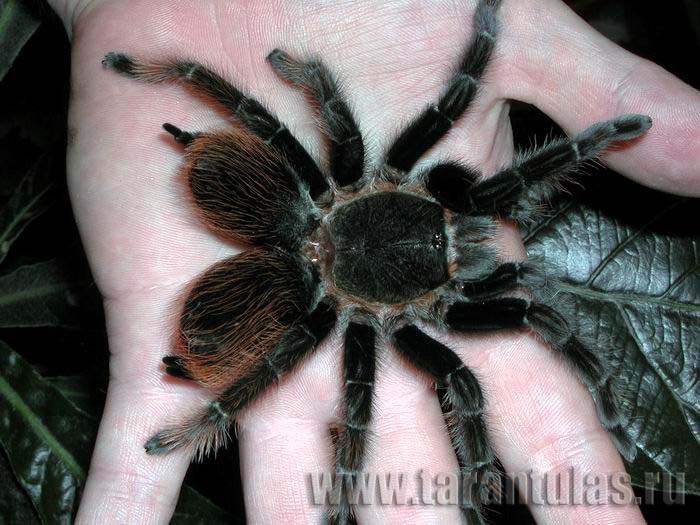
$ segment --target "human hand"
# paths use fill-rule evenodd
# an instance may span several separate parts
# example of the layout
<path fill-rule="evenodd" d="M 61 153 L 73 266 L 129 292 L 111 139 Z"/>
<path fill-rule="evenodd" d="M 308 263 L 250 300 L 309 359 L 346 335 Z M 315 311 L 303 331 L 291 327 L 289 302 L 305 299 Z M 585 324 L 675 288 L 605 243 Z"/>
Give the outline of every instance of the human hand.
<path fill-rule="evenodd" d="M 159 127 L 165 120 L 196 131 L 224 124 L 220 116 L 176 87 L 132 83 L 100 68 L 103 53 L 119 49 L 144 57 L 185 56 L 213 65 L 270 107 L 318 157 L 324 152 L 309 108 L 301 95 L 279 81 L 263 60 L 278 45 L 299 56 L 318 53 L 343 80 L 376 162 L 402 123 L 437 96 L 455 58 L 467 40 L 474 2 L 439 3 L 428 12 L 411 3 L 391 2 L 316 6 L 285 2 L 244 4 L 129 0 L 81 2 L 54 1 L 68 23 L 74 40 L 69 183 L 77 220 L 105 304 L 112 357 L 108 398 L 78 521 L 166 522 L 171 515 L 189 459 L 182 453 L 153 457 L 144 455 L 143 442 L 179 414 L 195 410 L 207 395 L 193 386 L 164 378 L 159 359 L 170 351 L 177 324 L 177 309 L 187 284 L 210 265 L 232 252 L 198 220 L 176 175 L 183 153 Z M 595 33 L 559 1 L 550 0 L 505 1 L 501 11 L 501 36 L 485 87 L 474 108 L 429 155 L 470 161 L 491 173 L 513 155 L 506 99 L 531 101 L 570 132 L 622 113 L 645 113 L 654 117 L 654 128 L 635 145 L 604 157 L 607 164 L 649 186 L 688 195 L 700 195 L 700 95 L 657 67 L 628 54 Z M 509 472 L 565 470 L 570 467 L 600 474 L 625 470 L 599 423 L 587 392 L 545 347 L 526 334 L 494 334 L 451 343 L 483 381 L 491 436 L 501 461 Z M 239 419 L 239 442 L 247 511 L 250 521 L 318 522 L 324 507 L 312 505 L 308 492 L 308 474 L 332 471 L 332 445 L 327 433 L 340 403 L 340 364 L 338 342 L 328 342 L 298 370 L 263 395 Z M 373 472 L 457 472 L 457 465 L 445 430 L 441 410 L 430 384 L 387 351 L 377 379 L 373 442 L 365 470 Z M 532 506 L 537 521 L 642 521 L 637 509 L 629 506 Z M 360 521 L 457 521 L 458 509 L 449 506 L 373 506 L 357 508 Z M 502 252 L 515 259 L 524 255 L 515 230 L 504 225 L 501 237 Z M 409 478 L 408 494 L 419 493 Z"/>

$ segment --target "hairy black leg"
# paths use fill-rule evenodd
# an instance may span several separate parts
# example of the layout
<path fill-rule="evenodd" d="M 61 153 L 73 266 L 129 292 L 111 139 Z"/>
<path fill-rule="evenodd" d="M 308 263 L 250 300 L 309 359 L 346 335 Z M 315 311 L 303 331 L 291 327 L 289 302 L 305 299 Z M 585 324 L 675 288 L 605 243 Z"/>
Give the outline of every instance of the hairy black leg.
<path fill-rule="evenodd" d="M 501 0 L 480 0 L 476 8 L 473 26 L 473 37 L 462 58 L 455 73 L 436 104 L 432 104 L 427 108 L 405 128 L 389 149 L 386 160 L 387 165 L 403 173 L 410 171 L 416 161 L 447 133 L 453 124 L 468 108 L 476 96 L 484 72 L 489 62 L 495 46 L 497 30 L 497 11 Z"/>
<path fill-rule="evenodd" d="M 181 82 L 198 94 L 204 95 L 221 105 L 252 132 L 266 142 L 273 145 L 283 151 L 288 159 L 299 172 L 300 179 L 308 186 L 312 198 L 316 198 L 328 190 L 328 184 L 315 162 L 304 148 L 284 125 L 260 103 L 247 95 L 220 76 L 203 65 L 196 62 L 175 60 L 160 62 L 141 62 L 126 54 L 111 52 L 105 55 L 103 64 L 123 75 L 152 83 Z"/>
<path fill-rule="evenodd" d="M 459 279 L 460 269 L 457 273 L 457 282 L 463 295 L 471 301 L 482 301 L 494 298 L 519 287 L 526 287 L 530 289 L 540 289 L 546 285 L 546 276 L 539 266 L 531 261 L 514 261 L 499 264 L 491 273 L 477 279 Z"/>
<path fill-rule="evenodd" d="M 519 156 L 513 165 L 481 183 L 471 191 L 472 213 L 497 213 L 509 216 L 518 220 L 527 220 L 540 202 L 552 197 L 560 188 L 562 182 L 584 163 L 598 157 L 615 142 L 627 141 L 638 137 L 650 129 L 652 122 L 648 116 L 640 115 L 626 115 L 593 125 L 572 139 L 563 139 L 557 140 L 529 154 Z"/>
<path fill-rule="evenodd" d="M 282 338 L 270 354 L 232 385 L 227 388 L 201 412 L 177 425 L 162 430 L 149 439 L 144 446 L 148 454 L 163 454 L 179 448 L 188 448 L 198 460 L 210 452 L 214 452 L 226 442 L 230 425 L 240 410 L 244 408 L 263 391 L 295 367 L 305 358 L 316 349 L 318 343 L 329 334 L 336 322 L 335 305 L 324 300 L 305 320 L 288 331 Z"/>
<path fill-rule="evenodd" d="M 445 316 L 445 322 L 451 328 L 462 332 L 477 331 L 490 331 L 524 326 L 528 309 L 530 303 L 524 299 L 509 297 L 498 298 L 467 302 L 458 302 L 449 307 Z"/>
<path fill-rule="evenodd" d="M 410 361 L 413 365 L 431 375 L 439 385 L 444 387 L 449 410 L 446 417 L 452 440 L 464 477 L 464 486 L 460 503 L 468 523 L 484 523 L 481 508 L 484 489 L 494 468 L 495 455 L 489 442 L 483 418 L 484 401 L 478 380 L 455 353 L 449 348 L 433 339 L 414 326 L 410 325 L 395 332 L 394 336 L 398 352 Z"/>
<path fill-rule="evenodd" d="M 622 416 L 619 409 L 619 401 L 609 368 L 600 354 L 583 345 L 575 335 L 564 317 L 548 306 L 538 303 L 532 303 L 523 299 L 506 297 L 473 302 L 459 302 L 452 305 L 446 313 L 445 322 L 452 329 L 464 332 L 530 327 L 556 351 L 561 355 L 592 392 L 600 421 L 608 431 L 622 456 L 630 462 L 636 454 L 635 446 L 624 430 Z"/>
<path fill-rule="evenodd" d="M 482 176 L 479 168 L 453 162 L 436 164 L 426 173 L 422 175 L 425 187 L 432 196 L 446 208 L 463 213 L 470 209 L 470 193 Z"/>
<path fill-rule="evenodd" d="M 316 105 L 319 113 L 321 130 L 330 142 L 330 161 L 331 175 L 340 187 L 351 185 L 362 177 L 364 168 L 364 143 L 358 126 L 351 110 L 334 76 L 319 59 L 303 62 L 296 60 L 280 49 L 275 49 L 267 57 L 270 64 L 287 81 L 306 90 Z"/>
<path fill-rule="evenodd" d="M 368 325 L 351 322 L 345 336 L 344 361 L 344 414 L 341 431 L 338 436 L 336 455 L 336 475 L 334 501 L 339 503 L 329 508 L 329 522 L 336 524 L 344 524 L 353 521 L 353 512 L 350 500 L 351 493 L 356 486 L 358 474 L 362 475 L 361 471 L 364 461 L 372 412 L 372 402 L 374 386 L 376 351 L 376 334 L 374 329 Z"/>
<path fill-rule="evenodd" d="M 620 453 L 628 461 L 634 460 L 636 453 L 636 447 L 623 428 L 624 421 L 620 412 L 620 401 L 615 388 L 613 378 L 608 366 L 598 353 L 583 345 L 573 333 L 566 319 L 552 308 L 541 304 L 532 304 L 529 310 L 528 317 L 529 324 L 534 327 L 538 334 L 563 356 L 590 389 L 595 399 L 599 418 L 602 424 L 608 431 Z"/>
<path fill-rule="evenodd" d="M 614 119 L 593 125 L 575 137 L 555 140 L 543 147 L 519 156 L 512 166 L 483 181 L 478 182 L 478 174 L 473 169 L 453 164 L 444 164 L 433 167 L 424 177 L 426 186 L 432 195 L 446 207 L 454 211 L 476 215 L 487 215 L 498 214 L 522 221 L 528 219 L 541 203 L 560 191 L 562 183 L 585 162 L 595 159 L 614 143 L 631 140 L 640 136 L 650 129 L 653 121 L 646 115 L 625 115 Z"/>
<path fill-rule="evenodd" d="M 531 271 L 531 267 L 527 263 L 521 262 L 509 262 L 500 265 L 489 275 L 482 279 L 471 281 L 465 281 L 461 284 L 463 294 L 471 299 L 486 299 L 491 298 L 513 289 L 522 283 L 527 273 Z"/>

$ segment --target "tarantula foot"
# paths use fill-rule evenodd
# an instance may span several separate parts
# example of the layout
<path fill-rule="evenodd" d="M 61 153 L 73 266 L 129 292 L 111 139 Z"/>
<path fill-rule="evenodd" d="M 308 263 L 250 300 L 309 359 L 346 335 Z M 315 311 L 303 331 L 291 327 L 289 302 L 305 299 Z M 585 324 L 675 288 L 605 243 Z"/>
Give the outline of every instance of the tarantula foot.
<path fill-rule="evenodd" d="M 151 455 L 166 454 L 178 449 L 187 450 L 195 460 L 202 460 L 205 455 L 215 452 L 227 443 L 229 435 L 228 430 L 233 419 L 218 399 L 208 403 L 200 412 L 176 425 L 163 429 L 151 437 L 144 445 L 145 452 Z"/>
<path fill-rule="evenodd" d="M 281 65 L 286 65 L 292 60 L 289 54 L 285 52 L 278 48 L 275 48 L 267 55 L 266 59 L 273 64 L 273 66 L 277 68 Z"/>
<path fill-rule="evenodd" d="M 181 143 L 179 144 L 187 145 L 192 142 L 196 136 L 195 134 L 188 132 L 184 131 L 172 124 L 168 123 L 164 123 L 162 126 L 164 130 L 173 136 L 176 142 Z"/>
<path fill-rule="evenodd" d="M 192 376 L 185 366 L 182 357 L 173 355 L 168 355 L 163 358 L 162 361 L 166 366 L 166 373 L 172 376 L 184 379 L 192 380 L 194 378 Z"/>
<path fill-rule="evenodd" d="M 144 444 L 144 448 L 147 454 L 152 455 L 160 455 L 165 454 L 178 447 L 171 442 L 165 439 L 165 432 L 159 432 L 154 435 Z"/>
<path fill-rule="evenodd" d="M 616 139 L 621 141 L 630 140 L 638 137 L 648 131 L 652 126 L 653 122 L 651 117 L 647 115 L 637 114 L 631 114 L 627 115 L 624 115 L 614 120 L 613 123 L 615 130 L 617 134 Z"/>
<path fill-rule="evenodd" d="M 102 61 L 102 65 L 106 68 L 112 69 L 120 73 L 128 75 L 132 75 L 136 64 L 135 63 L 132 58 L 125 54 L 114 52 L 108 52 Z"/>

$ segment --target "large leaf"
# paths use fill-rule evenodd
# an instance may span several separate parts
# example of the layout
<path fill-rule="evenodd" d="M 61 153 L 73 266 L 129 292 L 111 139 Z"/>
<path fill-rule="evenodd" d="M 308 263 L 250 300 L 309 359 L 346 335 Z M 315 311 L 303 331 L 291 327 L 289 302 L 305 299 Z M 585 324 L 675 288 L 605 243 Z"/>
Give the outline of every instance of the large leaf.
<path fill-rule="evenodd" d="M 12 196 L 0 212 L 0 263 L 4 260 L 12 245 L 26 227 L 30 223 L 48 209 L 55 199 L 56 182 L 49 168 L 51 157 L 48 153 L 41 156 L 20 181 L 14 189 Z"/>
<path fill-rule="evenodd" d="M 0 80 L 2 80 L 22 48 L 32 35 L 39 25 L 39 20 L 32 15 L 24 3 L 20 0 L 0 0 Z"/>
<path fill-rule="evenodd" d="M 94 286 L 88 274 L 72 262 L 63 260 L 51 260 L 43 262 L 19 267 L 9 274 L 0 277 L 0 328 L 17 327 L 62 326 L 79 326 L 81 322 L 79 307 L 82 301 L 90 298 L 94 293 Z"/>
<path fill-rule="evenodd" d="M 179 501 L 171 521 L 171 525 L 209 525 L 238 523 L 242 523 L 242 520 L 236 519 L 228 513 L 224 511 L 209 500 L 190 487 L 184 486 L 181 492 Z"/>
<path fill-rule="evenodd" d="M 643 472 L 651 465 L 670 474 L 684 473 L 687 492 L 700 492 L 700 224 L 697 218 L 698 202 L 671 197 L 646 190 L 608 174 L 593 184 L 588 192 L 556 204 L 552 213 L 534 225 L 525 236 L 528 253 L 542 259 L 549 275 L 554 281 L 557 303 L 570 299 L 578 331 L 601 348 L 609 349 L 616 377 L 624 395 L 625 409 L 630 419 L 628 430 L 637 444 L 640 460 L 630 467 L 635 483 L 643 484 Z"/>
<path fill-rule="evenodd" d="M 32 367 L 0 340 L 0 442 L 18 482 L 25 490 L 42 521 L 46 523 L 70 523 L 77 503 L 77 493 L 85 478 L 99 420 L 80 407 L 89 407 L 90 387 L 88 382 L 79 378 L 73 381 L 68 378 L 44 379 Z M 229 523 L 232 519 L 229 515 L 191 488 L 184 486 L 173 519 L 173 523 Z M 22 497 L 12 493 L 19 512 Z"/>
<path fill-rule="evenodd" d="M 70 523 L 80 481 L 85 478 L 85 467 L 88 463 L 94 437 L 94 425 L 85 425 L 85 416 L 74 409 L 73 405 L 55 389 L 47 385 L 35 371 L 6 345 L 0 342 L 0 431 L 0 442 L 5 450 L 18 480 L 29 495 L 42 520 L 51 523 Z"/>
<path fill-rule="evenodd" d="M 95 418 L 99 418 L 100 410 L 99 401 L 88 378 L 81 376 L 54 376 L 45 378 L 46 382 L 58 390 L 78 409 Z"/>
<path fill-rule="evenodd" d="M 17 480 L 6 455 L 0 449 L 0 486 L 2 490 L 0 494 L 0 524 L 22 523 L 24 525 L 29 525 L 40 522 L 31 500 Z"/>
<path fill-rule="evenodd" d="M 700 42 L 700 6 L 697 1 L 693 0 L 684 0 L 685 5 L 688 13 L 688 18 L 697 38 Z"/>

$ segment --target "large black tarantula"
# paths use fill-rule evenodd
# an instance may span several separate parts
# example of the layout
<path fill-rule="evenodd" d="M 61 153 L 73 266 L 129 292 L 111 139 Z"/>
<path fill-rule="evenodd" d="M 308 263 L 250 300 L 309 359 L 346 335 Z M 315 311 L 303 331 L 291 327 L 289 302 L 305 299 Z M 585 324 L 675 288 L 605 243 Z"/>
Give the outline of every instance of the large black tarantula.
<path fill-rule="evenodd" d="M 601 354 L 579 343 L 562 314 L 538 302 L 538 270 L 529 263 L 499 262 L 491 242 L 497 217 L 523 222 L 537 212 L 539 203 L 558 191 L 559 183 L 583 163 L 597 157 L 613 143 L 637 138 L 651 127 L 650 117 L 629 114 L 591 126 L 573 139 L 558 140 L 518 158 L 512 165 L 485 179 L 476 167 L 444 161 L 424 170 L 412 170 L 417 161 L 442 138 L 473 103 L 496 43 L 498 0 L 480 0 L 476 9 L 472 38 L 439 100 L 422 111 L 396 138 L 379 166 L 366 166 L 363 139 L 350 107 L 331 72 L 320 60 L 298 61 L 279 49 L 270 52 L 268 62 L 283 79 L 304 90 L 317 107 L 319 126 L 329 145 L 330 163 L 328 178 L 288 129 L 258 102 L 203 65 L 189 61 L 142 62 L 120 53 L 107 53 L 103 64 L 124 75 L 149 82 L 179 82 L 225 107 L 240 125 L 226 131 L 188 132 L 168 123 L 163 126 L 185 149 L 187 179 L 197 207 L 206 223 L 221 234 L 254 247 L 213 266 L 195 283 L 186 300 L 180 321 L 181 352 L 163 358 L 168 374 L 197 381 L 218 394 L 198 415 L 154 435 L 145 445 L 147 453 L 161 453 L 185 446 L 200 456 L 221 446 L 236 415 L 264 390 L 304 360 L 335 327 L 344 333 L 344 412 L 337 440 L 336 465 L 338 500 L 328 514 L 336 522 L 352 519 L 352 508 L 345 493 L 363 467 L 371 421 L 373 387 L 378 347 L 387 342 L 414 366 L 430 375 L 444 390 L 451 439 L 462 469 L 482 480 L 494 469 L 494 453 L 488 441 L 482 414 L 484 402 L 477 379 L 452 350 L 426 334 L 417 324 L 460 333 L 521 328 L 531 329 L 567 361 L 594 394 L 600 420 L 626 458 L 633 457 L 635 448 L 624 432 L 613 385 Z M 468 521 L 481 522 L 478 482 L 461 504 Z"/>

